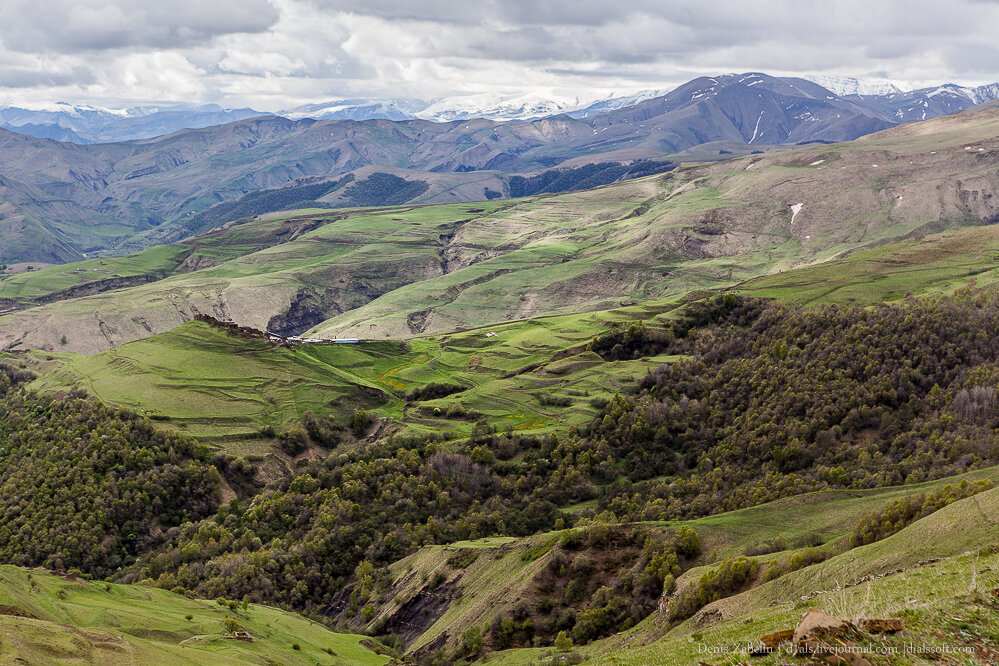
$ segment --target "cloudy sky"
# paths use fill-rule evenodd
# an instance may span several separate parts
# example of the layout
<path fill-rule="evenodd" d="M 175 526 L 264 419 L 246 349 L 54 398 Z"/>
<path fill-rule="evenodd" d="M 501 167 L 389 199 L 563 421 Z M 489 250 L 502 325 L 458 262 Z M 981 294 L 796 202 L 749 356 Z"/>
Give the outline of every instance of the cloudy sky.
<path fill-rule="evenodd" d="M 56 101 L 114 106 L 153 101 L 213 102 L 271 110 L 347 96 L 432 98 L 488 92 L 590 98 L 651 88 L 669 88 L 699 75 L 754 71 L 782 74 L 826 73 L 895 81 L 912 87 L 945 82 L 980 84 L 999 80 L 999 0 L 841 0 L 817 2 L 810 0 L 409 0 L 1 0 L 0 5 L 0 104 L 37 104 Z"/>

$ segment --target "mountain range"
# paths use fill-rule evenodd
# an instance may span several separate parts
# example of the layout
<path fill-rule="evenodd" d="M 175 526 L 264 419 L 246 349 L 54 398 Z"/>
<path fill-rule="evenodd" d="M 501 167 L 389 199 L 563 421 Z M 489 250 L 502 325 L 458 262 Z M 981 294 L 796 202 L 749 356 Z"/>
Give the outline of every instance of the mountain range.
<path fill-rule="evenodd" d="M 355 120 L 244 116 L 252 110 L 199 109 L 208 127 L 175 131 L 149 140 L 83 145 L 0 130 L 0 262 L 63 263 L 94 253 L 115 254 L 169 242 L 212 228 L 192 226 L 193 218 L 212 207 L 263 190 L 328 183 L 331 191 L 347 175 L 361 196 L 322 202 L 326 206 L 467 201 L 516 196 L 509 175 L 571 169 L 594 163 L 627 163 L 635 160 L 704 161 L 816 142 L 829 143 L 850 140 L 906 122 L 952 113 L 999 96 L 999 85 L 971 90 L 954 86 L 877 96 L 841 95 L 806 79 L 749 74 L 697 78 L 664 95 L 588 116 L 583 111 L 523 121 L 388 119 Z M 169 130 L 184 119 L 184 110 L 172 109 L 117 114 L 104 109 L 68 110 L 56 106 L 44 113 L 76 115 L 72 132 L 95 131 L 111 115 L 119 120 L 99 131 L 109 135 L 121 131 L 122 124 L 157 132 Z M 377 108 L 405 114 L 413 106 L 386 103 Z M 316 112 L 335 113 L 328 105 Z"/>
<path fill-rule="evenodd" d="M 533 93 L 514 95 L 493 93 L 453 96 L 429 101 L 412 98 L 343 98 L 293 107 L 273 114 L 291 119 L 404 120 L 424 119 L 439 122 L 484 118 L 499 121 L 529 120 L 561 114 L 582 119 L 670 94 L 667 89 L 650 89 L 628 94 L 610 94 L 602 97 L 556 96 Z M 217 105 L 178 104 L 149 105 L 115 109 L 57 103 L 32 109 L 13 106 L 0 107 L 0 127 L 38 137 L 83 144 L 147 139 L 184 129 L 196 129 L 271 113 L 246 108 L 227 109 Z M 999 84 L 971 87 L 948 84 L 923 89 L 906 90 L 889 81 L 869 81 L 834 75 L 808 75 L 803 78 L 825 88 L 837 97 L 862 97 L 871 108 L 883 106 L 897 117 L 909 120 L 906 110 L 935 118 L 943 101 L 951 112 L 999 98 Z"/>

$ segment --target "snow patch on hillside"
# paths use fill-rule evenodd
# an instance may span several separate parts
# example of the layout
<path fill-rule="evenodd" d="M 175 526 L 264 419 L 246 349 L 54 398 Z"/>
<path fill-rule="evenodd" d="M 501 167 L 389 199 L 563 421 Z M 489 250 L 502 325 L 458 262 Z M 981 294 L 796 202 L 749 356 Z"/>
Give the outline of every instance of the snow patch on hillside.
<path fill-rule="evenodd" d="M 792 212 L 792 216 L 790 221 L 790 225 L 793 225 L 796 217 L 802 209 L 805 203 L 798 203 L 789 206 Z"/>

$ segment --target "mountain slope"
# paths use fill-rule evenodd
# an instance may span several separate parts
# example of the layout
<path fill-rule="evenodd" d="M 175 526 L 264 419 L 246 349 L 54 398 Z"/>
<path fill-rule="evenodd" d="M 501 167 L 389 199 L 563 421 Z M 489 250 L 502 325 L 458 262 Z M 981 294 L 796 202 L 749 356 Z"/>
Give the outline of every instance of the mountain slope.
<path fill-rule="evenodd" d="M 103 143 L 144 139 L 163 135 L 187 128 L 202 128 L 266 114 L 249 109 L 224 109 L 216 105 L 201 106 L 180 104 L 112 109 L 58 103 L 32 109 L 9 106 L 0 108 L 0 126 L 18 132 L 41 138 L 49 138 L 81 144 Z"/>
<path fill-rule="evenodd" d="M 98 250 L 121 253 L 183 238 L 187 218 L 221 201 L 230 201 L 251 192 L 316 177 L 334 177 L 370 165 L 438 173 L 492 170 L 509 173 L 533 173 L 567 162 L 623 161 L 667 155 L 712 142 L 725 142 L 748 149 L 766 150 L 768 145 L 848 141 L 928 112 L 926 117 L 963 107 L 941 93 L 932 106 L 916 107 L 917 101 L 901 95 L 888 110 L 867 99 L 838 98 L 816 84 L 800 79 L 780 79 L 756 73 L 696 79 L 664 96 L 586 118 L 557 116 L 526 122 L 497 122 L 479 119 L 451 122 L 368 120 L 295 120 L 266 116 L 129 143 L 80 146 L 0 131 L 1 175 L 36 188 L 41 194 L 26 213 L 43 225 L 78 225 L 80 241 L 64 240 L 78 252 Z M 88 218 L 96 215 L 113 218 L 125 233 L 111 238 L 87 231 Z M 57 217 L 44 208 L 56 202 L 70 202 L 91 212 L 78 211 Z M 151 124 L 155 115 L 126 120 Z"/>
<path fill-rule="evenodd" d="M 854 142 L 677 169 L 671 173 L 580 192 L 485 203 L 289 215 L 239 225 L 191 242 L 204 248 L 244 247 L 236 256 L 216 255 L 162 281 L 24 310 L 0 319 L 2 345 L 93 352 L 167 330 L 202 312 L 255 327 L 295 333 L 311 329 L 322 337 L 401 337 L 680 295 L 697 288 L 730 285 L 749 278 L 822 261 L 862 247 L 962 226 L 994 223 L 999 213 L 999 177 L 991 167 L 999 148 L 999 111 L 992 110 L 907 125 Z M 73 332 L 64 348 L 57 343 L 68 330 Z"/>
<path fill-rule="evenodd" d="M 895 499 L 958 484 L 961 480 L 953 477 L 915 486 L 847 492 L 829 491 L 796 497 L 683 523 L 655 524 L 651 530 L 666 534 L 684 524 L 695 531 L 701 544 L 701 554 L 679 580 L 695 579 L 709 569 L 708 552 L 721 557 L 736 557 L 755 546 L 780 538 L 790 547 L 777 551 L 776 558 L 800 550 L 795 545 L 811 535 L 820 535 L 833 558 L 705 607 L 708 617 L 716 608 L 721 613 L 722 627 L 735 628 L 734 619 L 765 612 L 767 625 L 781 621 L 790 605 L 804 595 L 905 566 L 910 567 L 930 557 L 950 557 L 987 542 L 997 534 L 977 509 L 995 507 L 999 496 L 995 490 L 962 501 L 912 525 L 901 533 L 872 546 L 847 551 L 848 536 L 861 517 Z M 598 559 L 598 568 L 619 563 L 602 561 L 611 552 L 629 564 L 619 543 L 594 549 L 568 545 L 571 531 L 520 538 L 488 538 L 440 546 L 429 546 L 391 565 L 393 583 L 389 593 L 376 602 L 374 618 L 367 622 L 354 617 L 353 627 L 404 630 L 409 654 L 419 654 L 442 648 L 452 654 L 461 649 L 463 633 L 471 627 L 491 624 L 495 617 L 524 617 L 523 600 L 537 632 L 545 622 L 543 596 L 537 588 L 549 570 L 568 558 Z M 654 613 L 635 630 L 590 644 L 583 654 L 594 657 L 626 643 L 648 644 L 660 653 L 672 649 L 683 652 L 688 634 L 702 628 L 694 621 L 670 628 L 660 613 Z M 997 479 L 999 469 L 991 468 L 964 477 Z M 920 538 L 930 534 L 951 536 L 945 549 L 936 539 L 920 543 Z M 338 598 L 325 611 L 345 616 Z M 630 657 L 636 662 L 649 653 L 638 646 Z M 503 659 L 504 652 L 490 654 L 489 662 Z M 611 535 L 635 526 L 611 527 Z M 577 530 L 585 544 L 586 526 Z M 558 598 L 560 590 L 549 591 L 549 598 Z M 446 581 L 433 578 L 440 571 Z M 759 559 L 769 560 L 769 552 Z"/>
<path fill-rule="evenodd" d="M 999 505 L 999 491 L 993 490 L 951 504 L 882 541 L 857 548 L 708 605 L 691 619 L 672 627 L 660 613 L 634 628 L 584 646 L 574 646 L 572 657 L 598 663 L 613 663 L 627 666 L 645 664 L 729 664 L 734 659 L 749 659 L 748 648 L 759 644 L 760 636 L 793 628 L 809 608 L 820 608 L 834 617 L 852 621 L 865 617 L 902 619 L 905 630 L 897 633 L 862 632 L 840 636 L 843 652 L 890 656 L 874 663 L 910 664 L 923 654 L 970 654 L 969 663 L 987 663 L 999 644 L 995 628 L 999 618 L 994 601 L 999 556 L 994 546 L 999 530 L 990 516 Z M 552 657 L 553 649 L 528 648 L 490 654 L 479 662 L 512 666 Z M 789 655 L 787 642 L 772 653 L 753 656 L 751 662 L 765 665 L 808 664 L 808 657 Z"/>
<path fill-rule="evenodd" d="M 140 663 L 177 664 L 258 664 L 265 660 L 286 665 L 324 663 L 378 666 L 391 660 L 371 650 L 378 645 L 364 636 L 333 633 L 315 622 L 271 607 L 252 605 L 235 613 L 213 601 L 193 599 L 152 587 L 91 582 L 73 575 L 0 565 L 0 631 L 5 636 L 0 646 L 0 658 L 11 663 L 120 665 Z M 222 628 L 227 617 L 233 617 L 250 634 L 250 641 L 237 640 Z"/>

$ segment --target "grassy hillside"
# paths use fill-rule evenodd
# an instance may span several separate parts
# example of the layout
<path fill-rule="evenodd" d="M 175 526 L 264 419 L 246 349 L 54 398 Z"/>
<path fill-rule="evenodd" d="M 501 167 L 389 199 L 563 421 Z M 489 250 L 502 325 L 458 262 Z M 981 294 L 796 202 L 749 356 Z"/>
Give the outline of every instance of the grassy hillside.
<path fill-rule="evenodd" d="M 847 538 L 862 515 L 878 510 L 895 499 L 959 483 L 962 478 L 999 480 L 999 468 L 903 487 L 855 491 L 824 491 L 691 521 L 650 524 L 649 530 L 674 530 L 683 525 L 694 529 L 700 538 L 701 555 L 678 581 L 679 587 L 711 568 L 711 558 L 737 557 L 781 536 L 788 550 L 758 557 L 762 561 L 796 552 L 807 539 L 838 555 L 833 558 L 706 607 L 706 612 L 719 607 L 725 621 L 714 634 L 724 643 L 734 629 L 741 642 L 759 637 L 781 622 L 793 627 L 798 598 L 820 590 L 844 587 L 861 577 L 912 566 L 931 557 L 950 557 L 999 539 L 999 531 L 976 510 L 979 506 L 986 515 L 999 500 L 995 490 L 948 507 L 881 542 L 850 550 Z M 411 654 L 424 654 L 442 648 L 450 655 L 461 648 L 466 629 L 492 625 L 495 618 L 514 616 L 516 606 L 526 601 L 538 628 L 545 615 L 537 611 L 543 600 L 536 583 L 559 552 L 599 559 L 614 549 L 609 546 L 577 555 L 565 545 L 567 533 L 554 532 L 523 538 L 492 538 L 428 547 L 392 565 L 391 586 L 379 596 L 370 618 L 354 625 L 384 632 L 399 632 Z M 632 647 L 624 663 L 690 663 L 690 633 L 703 633 L 695 620 L 672 627 L 655 612 L 646 622 L 619 637 L 597 640 L 580 653 L 601 663 L 623 647 L 649 644 L 646 649 Z M 547 650 L 518 650 L 490 655 L 488 663 L 533 663 Z M 889 609 L 892 602 L 882 593 L 866 602 L 870 608 L 852 608 L 853 615 L 868 612 L 878 603 Z M 663 661 L 643 662 L 656 652 L 670 657 Z M 748 628 L 740 620 L 749 614 L 755 618 Z M 496 647 L 487 630 L 485 644 Z M 588 528 L 578 528 L 585 541 Z M 776 609 L 771 603 L 776 599 L 782 603 Z M 828 608 L 842 613 L 843 606 Z M 942 548 L 936 539 L 948 541 Z M 603 562 L 599 566 L 621 566 Z"/>
<path fill-rule="evenodd" d="M 95 292 L 117 287 L 129 286 L 130 280 L 140 278 L 152 281 L 164 277 L 179 266 L 190 250 L 180 246 L 165 245 L 156 247 L 138 254 L 124 257 L 95 258 L 66 265 L 56 266 L 16 274 L 0 278 L 0 299 L 10 300 L 23 307 L 51 300 L 60 300 L 86 294 L 86 287 L 92 287 Z"/>
<path fill-rule="evenodd" d="M 676 306 L 665 303 L 578 315 L 542 318 L 448 335 L 415 338 L 406 342 L 370 342 L 359 345 L 286 346 L 234 337 L 205 323 L 191 322 L 165 333 L 90 356 L 66 353 L 20 355 L 41 375 L 35 386 L 48 391 L 63 391 L 79 385 L 106 402 L 132 407 L 168 426 L 225 446 L 227 450 L 242 454 L 267 454 L 274 450 L 274 438 L 260 433 L 269 426 L 281 433 L 310 410 L 348 423 L 354 410 L 363 409 L 387 423 L 376 431 L 381 436 L 400 429 L 409 434 L 449 432 L 466 436 L 481 417 L 491 427 L 528 432 L 551 432 L 587 422 L 596 412 L 596 405 L 624 389 L 668 357 L 657 357 L 607 362 L 585 348 L 592 338 L 618 324 L 640 319 L 654 326 Z M 411 393 L 433 383 L 453 386 L 451 396 L 411 398 Z"/>
<path fill-rule="evenodd" d="M 706 627 L 683 627 L 664 634 L 665 628 L 652 621 L 620 635 L 571 650 L 568 656 L 588 664 L 683 666 L 696 663 L 717 666 L 748 661 L 747 646 L 758 644 L 761 635 L 793 628 L 809 608 L 819 608 L 838 618 L 849 620 L 858 617 L 895 617 L 903 619 L 907 630 L 895 635 L 862 633 L 849 637 L 850 644 L 866 651 L 893 649 L 893 654 L 873 652 L 872 664 L 904 666 L 940 662 L 938 655 L 947 654 L 957 663 L 987 663 L 999 643 L 995 629 L 999 620 L 990 591 L 999 581 L 994 573 L 999 562 L 995 549 L 986 549 L 952 555 L 930 564 L 910 567 L 892 575 L 872 578 L 869 582 L 820 593 L 805 600 L 778 602 L 774 607 L 756 600 L 750 613 L 739 615 Z M 556 653 L 552 648 L 527 648 L 490 654 L 478 662 L 507 666 L 549 663 Z M 774 655 L 752 658 L 751 664 L 808 664 L 807 659 L 788 657 L 786 644 Z M 826 563 L 830 567 L 836 566 L 836 558 Z"/>
<path fill-rule="evenodd" d="M 940 119 L 871 136 L 858 141 L 681 168 L 667 174 L 580 192 L 497 202 L 334 212 L 310 211 L 247 222 L 184 244 L 199 249 L 172 274 L 156 282 L 36 307 L 0 317 L 0 346 L 90 353 L 166 331 L 203 312 L 251 326 L 288 332 L 384 339 L 450 331 L 539 316 L 599 309 L 678 296 L 695 289 L 731 286 L 745 280 L 835 259 L 849 252 L 958 227 L 988 224 L 999 216 L 998 179 L 989 159 L 999 150 L 999 111 L 985 111 Z"/>
<path fill-rule="evenodd" d="M 774 298 L 802 305 L 825 303 L 844 305 L 864 305 L 897 300 L 909 295 L 947 294 L 966 286 L 982 286 L 999 280 L 999 225 L 973 227 L 855 252 L 843 258 L 812 266 L 750 280 L 738 286 L 739 291 L 763 297 Z"/>
<path fill-rule="evenodd" d="M 7 663 L 120 665 L 124 664 L 288 664 L 341 664 L 377 666 L 390 662 L 389 657 L 376 653 L 377 643 L 362 636 L 332 633 L 321 625 L 285 611 L 254 604 L 232 611 L 212 601 L 192 599 L 152 587 L 91 582 L 71 576 L 60 576 L 43 569 L 27 569 L 3 565 L 0 571 L 0 661 Z M 233 617 L 254 638 L 250 642 L 232 639 L 222 626 L 227 617 Z"/>
<path fill-rule="evenodd" d="M 908 627 L 904 635 L 886 638 L 901 651 L 895 657 L 878 659 L 875 664 L 917 664 L 918 655 L 904 654 L 904 644 L 972 648 L 982 663 L 999 645 L 999 635 L 995 631 L 999 617 L 990 595 L 999 582 L 996 572 L 999 556 L 994 546 L 999 538 L 999 529 L 991 517 L 999 507 L 999 491 L 994 490 L 955 503 L 917 522 L 885 540 L 850 551 L 706 607 L 703 612 L 718 611 L 722 618 L 698 625 L 696 618 L 673 628 L 655 619 L 627 633 L 587 647 L 580 651 L 596 663 L 639 664 L 685 664 L 703 660 L 710 664 L 730 663 L 731 656 L 744 656 L 743 647 L 767 633 L 793 627 L 808 607 L 820 608 L 839 618 L 876 617 L 902 617 Z M 729 657 L 705 656 L 702 646 L 743 646 Z M 538 654 L 510 654 L 511 661 L 489 659 L 491 663 L 533 663 Z M 766 664 L 787 663 L 787 656 L 775 654 L 752 662 Z M 874 646 L 886 640 L 884 636 L 870 636 L 857 644 Z M 807 663 L 799 659 L 790 663 Z"/>

